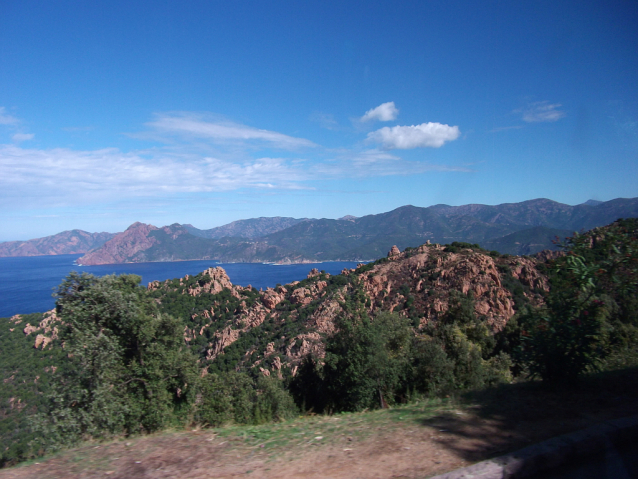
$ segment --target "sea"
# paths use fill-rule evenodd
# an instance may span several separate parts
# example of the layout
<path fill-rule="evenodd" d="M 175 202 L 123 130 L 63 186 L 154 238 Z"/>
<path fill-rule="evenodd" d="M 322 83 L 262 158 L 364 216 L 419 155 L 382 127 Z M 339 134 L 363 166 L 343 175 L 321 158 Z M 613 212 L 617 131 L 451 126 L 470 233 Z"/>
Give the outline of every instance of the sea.
<path fill-rule="evenodd" d="M 27 314 L 46 311 L 54 308 L 55 300 L 52 295 L 64 278 L 72 271 L 84 272 L 99 276 L 111 274 L 135 274 L 142 277 L 142 285 L 146 286 L 150 282 L 157 280 L 161 281 L 197 274 L 211 267 L 223 267 L 233 284 L 244 286 L 251 285 L 257 289 L 271 287 L 304 279 L 313 267 L 331 274 L 338 274 L 345 268 L 356 268 L 357 262 L 328 262 L 309 264 L 282 265 L 255 263 L 220 263 L 208 260 L 117 264 L 90 266 L 82 266 L 75 263 L 82 255 L 67 255 L 0 258 L 0 317 L 7 317 L 17 314 Z"/>

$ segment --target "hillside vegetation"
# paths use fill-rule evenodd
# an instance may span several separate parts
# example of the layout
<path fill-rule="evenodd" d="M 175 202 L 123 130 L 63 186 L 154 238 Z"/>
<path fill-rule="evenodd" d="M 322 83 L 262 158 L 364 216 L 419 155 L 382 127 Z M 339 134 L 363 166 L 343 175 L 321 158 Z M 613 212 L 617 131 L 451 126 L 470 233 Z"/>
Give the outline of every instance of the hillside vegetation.
<path fill-rule="evenodd" d="M 638 221 L 631 218 L 569 238 L 563 245 L 564 254 L 550 254 L 537 258 L 502 255 L 468 243 L 424 244 L 416 248 L 392 249 L 385 258 L 333 276 L 313 269 L 305 280 L 261 291 L 232 284 L 222 268 L 210 268 L 200 274 L 142 286 L 134 275 L 96 277 L 72 273 L 58 287 L 56 309 L 43 315 L 16 316 L 0 321 L 1 369 L 5 386 L 2 393 L 2 463 L 6 465 L 75 444 L 84 439 L 129 436 L 185 425 L 261 424 L 289 419 L 305 412 L 333 414 L 344 411 L 362 411 L 409 403 L 418 398 L 444 396 L 458 391 L 475 390 L 535 375 L 551 387 L 569 387 L 587 372 L 637 363 Z"/>

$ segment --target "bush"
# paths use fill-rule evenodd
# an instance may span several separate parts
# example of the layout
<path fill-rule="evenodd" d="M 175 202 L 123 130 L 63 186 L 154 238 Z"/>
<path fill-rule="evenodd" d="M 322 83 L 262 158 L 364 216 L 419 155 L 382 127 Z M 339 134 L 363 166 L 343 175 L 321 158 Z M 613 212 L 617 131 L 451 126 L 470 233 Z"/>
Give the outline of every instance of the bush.
<path fill-rule="evenodd" d="M 292 418 L 299 414 L 291 395 L 284 389 L 282 381 L 275 378 L 261 377 L 254 379 L 244 373 L 232 371 L 220 374 L 209 374 L 203 378 L 195 417 L 195 421 L 206 426 L 221 426 L 229 423 L 244 424 L 260 424 L 273 421 L 280 421 Z"/>

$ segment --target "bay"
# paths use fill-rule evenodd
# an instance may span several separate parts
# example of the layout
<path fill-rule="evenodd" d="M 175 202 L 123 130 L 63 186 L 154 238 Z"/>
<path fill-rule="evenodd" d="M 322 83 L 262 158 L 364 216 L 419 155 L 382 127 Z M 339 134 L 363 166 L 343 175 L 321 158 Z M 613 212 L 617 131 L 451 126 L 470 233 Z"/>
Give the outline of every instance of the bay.
<path fill-rule="evenodd" d="M 65 276 L 72 271 L 85 272 L 99 276 L 110 274 L 135 274 L 142 277 L 142 284 L 146 286 L 150 281 L 171 279 L 199 273 L 210 267 L 220 266 L 225 269 L 232 283 L 244 286 L 251 285 L 257 289 L 270 287 L 304 279 L 313 267 L 331 274 L 338 274 L 345 268 L 356 268 L 357 262 L 332 262 L 309 264 L 278 265 L 255 263 L 219 263 L 209 260 L 143 263 L 116 264 L 93 266 L 80 266 L 73 262 L 83 255 L 58 255 L 53 256 L 19 257 L 0 258 L 0 317 L 7 317 L 17 314 L 28 314 L 53 309 L 55 301 L 52 295 Z"/>

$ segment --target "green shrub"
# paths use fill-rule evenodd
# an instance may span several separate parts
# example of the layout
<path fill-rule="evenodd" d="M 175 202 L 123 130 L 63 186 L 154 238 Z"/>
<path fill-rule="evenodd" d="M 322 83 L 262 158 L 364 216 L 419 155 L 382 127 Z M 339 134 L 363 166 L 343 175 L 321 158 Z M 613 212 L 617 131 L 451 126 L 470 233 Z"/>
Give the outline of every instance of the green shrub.
<path fill-rule="evenodd" d="M 201 424 L 209 426 L 221 426 L 229 423 L 244 424 L 260 424 L 273 421 L 282 421 L 294 417 L 298 414 L 298 410 L 291 395 L 284 389 L 282 381 L 276 378 L 259 377 L 255 380 L 245 373 L 233 372 L 206 375 L 201 382 L 200 395 L 196 409 L 195 421 Z"/>
<path fill-rule="evenodd" d="M 416 337 L 413 343 L 413 371 L 412 386 L 417 392 L 431 396 L 435 396 L 445 394 L 454 387 L 454 363 L 447 355 L 444 350 L 441 342 L 429 337 Z"/>

